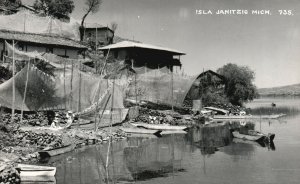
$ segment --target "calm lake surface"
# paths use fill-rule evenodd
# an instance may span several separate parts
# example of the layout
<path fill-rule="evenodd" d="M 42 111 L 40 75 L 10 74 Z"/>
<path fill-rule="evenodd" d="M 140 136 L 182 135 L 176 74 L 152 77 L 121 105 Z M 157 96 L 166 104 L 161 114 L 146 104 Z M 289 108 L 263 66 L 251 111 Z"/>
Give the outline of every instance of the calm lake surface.
<path fill-rule="evenodd" d="M 194 128 L 184 135 L 166 135 L 160 138 L 137 138 L 129 137 L 126 141 L 114 142 L 109 152 L 109 164 L 106 168 L 107 153 L 108 145 L 102 145 L 87 147 L 83 148 L 64 156 L 51 158 L 48 162 L 57 167 L 56 179 L 56 183 L 82 184 L 87 183 L 160 183 L 165 184 L 172 183 L 177 184 L 188 183 L 218 184 L 222 183 L 231 184 L 277 184 L 300 184 L 300 114 L 294 113 L 276 120 L 258 120 L 249 122 L 255 123 L 255 129 L 267 133 L 271 132 L 276 134 L 274 141 L 274 145 L 262 145 L 255 142 L 249 142 L 232 138 L 229 128 L 233 126 L 239 126 L 244 122 L 218 122 L 216 126 L 208 126 L 200 128 Z M 276 103 L 276 108 L 296 108 L 300 110 L 300 98 L 263 98 L 247 104 L 247 107 L 255 108 L 262 107 L 271 107 L 272 102 Z"/>

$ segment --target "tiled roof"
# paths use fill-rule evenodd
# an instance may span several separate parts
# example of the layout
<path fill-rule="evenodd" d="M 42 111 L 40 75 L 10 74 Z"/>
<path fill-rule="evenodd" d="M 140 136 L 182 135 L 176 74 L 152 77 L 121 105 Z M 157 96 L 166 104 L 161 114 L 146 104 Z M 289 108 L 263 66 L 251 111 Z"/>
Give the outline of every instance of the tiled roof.
<path fill-rule="evenodd" d="M 124 41 L 120 42 L 103 47 L 100 47 L 99 50 L 117 49 L 122 48 L 141 48 L 146 49 L 157 50 L 172 53 L 174 55 L 186 55 L 183 52 L 168 48 L 164 47 L 156 46 L 148 44 L 140 43 L 129 41 Z"/>
<path fill-rule="evenodd" d="M 38 34 L 31 33 L 27 33 L 12 31 L 4 30 L 0 30 L 0 39 L 11 40 L 13 40 L 27 42 L 42 44 L 53 45 L 68 47 L 73 48 L 83 49 L 87 49 L 87 47 L 81 44 L 77 41 L 70 39 L 54 35 Z"/>

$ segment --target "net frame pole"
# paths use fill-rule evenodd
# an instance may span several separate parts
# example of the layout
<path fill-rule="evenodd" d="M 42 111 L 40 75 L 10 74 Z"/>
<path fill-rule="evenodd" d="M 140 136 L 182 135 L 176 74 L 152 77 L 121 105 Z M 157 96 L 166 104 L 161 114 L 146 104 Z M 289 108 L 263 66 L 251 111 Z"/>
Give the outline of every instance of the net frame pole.
<path fill-rule="evenodd" d="M 28 65 L 27 68 L 26 79 L 24 93 L 23 97 L 23 101 L 21 109 L 21 125 L 23 122 L 23 114 L 26 97 L 28 84 L 29 78 L 29 74 L 30 62 L 31 58 L 29 57 Z"/>
<path fill-rule="evenodd" d="M 173 87 L 174 89 L 173 78 L 173 66 L 170 67 L 171 71 L 171 91 L 172 89 L 171 93 L 171 97 L 172 111 L 174 111 L 174 91 Z"/>
<path fill-rule="evenodd" d="M 64 69 L 63 73 L 64 81 L 63 79 L 64 85 L 64 100 L 65 110 L 67 107 L 67 105 L 66 102 L 67 104 L 66 99 L 67 101 L 66 96 L 66 83 L 65 85 L 66 77 L 66 60 L 64 60 Z"/>
<path fill-rule="evenodd" d="M 72 85 L 73 81 L 73 74 L 74 60 L 72 60 L 71 74 L 70 85 L 70 89 L 71 89 L 70 93 L 71 103 L 70 104 L 72 110 L 73 108 L 73 83 Z"/>
<path fill-rule="evenodd" d="M 12 111 L 11 120 L 12 124 L 14 122 L 15 106 L 15 42 L 13 39 L 13 76 L 12 74 L 13 82 L 12 80 L 13 84 L 13 89 L 12 94 L 13 92 L 12 96 L 13 94 L 12 103 Z"/>
<path fill-rule="evenodd" d="M 96 73 L 98 73 L 98 67 L 97 54 L 97 50 L 98 36 L 98 30 L 96 25 L 96 29 L 95 42 L 95 56 L 96 54 L 95 67 Z"/>
<path fill-rule="evenodd" d="M 81 108 L 81 69 L 80 71 L 81 67 L 81 61 L 80 59 L 79 70 L 79 85 L 78 96 L 79 94 L 78 99 L 78 105 L 77 109 L 79 109 L 76 111 L 80 112 Z M 79 128 L 79 122 L 78 120 L 77 128 Z M 80 116 L 79 114 L 79 116 L 78 119 Z"/>
<path fill-rule="evenodd" d="M 94 131 L 98 130 L 97 129 L 97 118 L 98 110 L 99 102 L 99 98 L 98 100 L 97 98 L 96 109 L 95 107 L 94 121 L 95 125 L 94 123 Z M 98 92 L 98 98 L 100 97 L 100 87 L 101 81 L 99 81 L 97 92 Z M 95 94 L 95 98 L 96 96 L 97 94 Z"/>

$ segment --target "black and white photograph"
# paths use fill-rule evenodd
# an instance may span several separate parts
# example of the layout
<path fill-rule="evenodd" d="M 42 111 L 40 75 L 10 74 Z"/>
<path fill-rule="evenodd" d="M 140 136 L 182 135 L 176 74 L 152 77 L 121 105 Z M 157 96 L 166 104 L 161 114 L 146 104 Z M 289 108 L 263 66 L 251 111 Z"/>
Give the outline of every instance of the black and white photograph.
<path fill-rule="evenodd" d="M 0 184 L 179 184 L 300 184 L 300 0 L 0 0 Z"/>

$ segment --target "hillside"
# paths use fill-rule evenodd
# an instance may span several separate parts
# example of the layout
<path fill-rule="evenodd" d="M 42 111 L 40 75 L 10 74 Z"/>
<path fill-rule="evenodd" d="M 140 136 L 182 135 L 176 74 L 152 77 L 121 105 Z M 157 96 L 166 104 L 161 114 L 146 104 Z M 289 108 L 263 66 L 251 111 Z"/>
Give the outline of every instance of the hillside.
<path fill-rule="evenodd" d="M 262 88 L 258 89 L 258 93 L 262 96 L 300 96 L 300 84 L 293 84 L 295 85 L 290 85 L 277 87 L 269 88 Z"/>

